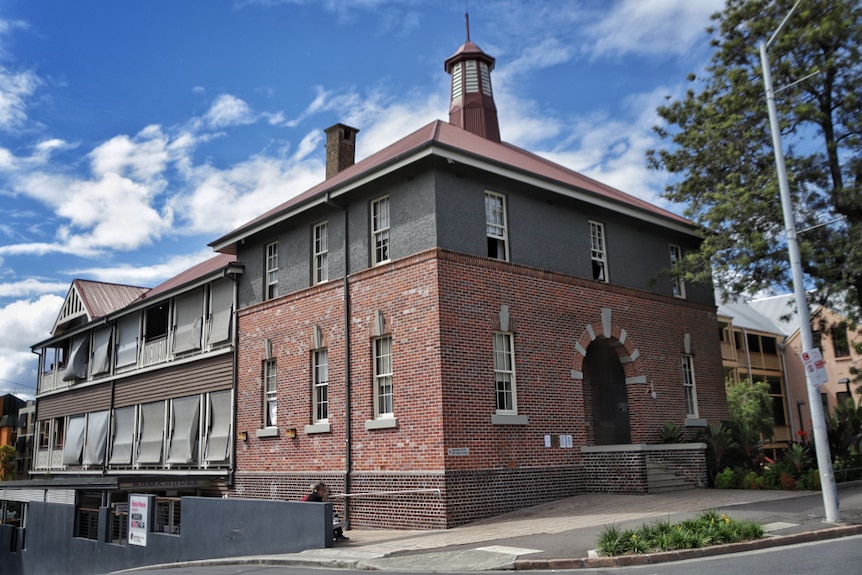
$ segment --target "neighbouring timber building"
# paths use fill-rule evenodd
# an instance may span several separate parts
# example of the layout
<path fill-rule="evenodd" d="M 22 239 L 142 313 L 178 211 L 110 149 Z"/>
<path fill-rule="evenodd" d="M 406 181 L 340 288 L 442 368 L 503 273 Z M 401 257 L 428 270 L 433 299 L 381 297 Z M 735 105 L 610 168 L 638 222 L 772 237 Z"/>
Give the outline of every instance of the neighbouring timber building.
<path fill-rule="evenodd" d="M 233 467 L 236 278 L 243 272 L 231 256 L 219 254 L 152 289 L 82 280 L 73 281 L 49 339 L 32 346 L 39 362 L 34 435 L 28 481 L 8 483 L 0 492 L 0 499 L 61 504 L 75 510 L 67 525 L 54 525 L 63 521 L 40 521 L 38 511 L 31 510 L 30 526 L 46 537 L 62 536 L 122 543 L 126 538 L 129 493 L 151 493 L 159 498 L 159 532 L 178 532 L 181 495 L 221 495 L 227 491 Z"/>
<path fill-rule="evenodd" d="M 662 470 L 693 486 L 705 484 L 705 458 L 702 444 L 660 445 L 659 429 L 668 421 L 693 433 L 728 416 L 712 285 L 688 285 L 670 273 L 673 263 L 701 242 L 694 225 L 685 219 L 501 140 L 490 80 L 495 60 L 469 40 L 444 62 L 451 79 L 450 122 L 436 121 L 354 164 L 357 129 L 340 123 L 326 130 L 326 181 L 212 242 L 215 251 L 235 256 L 246 268 L 238 280 L 236 458 L 230 497 L 298 499 L 315 479 L 326 480 L 351 526 L 441 528 L 586 491 L 646 492 L 659 487 L 650 479 Z"/>

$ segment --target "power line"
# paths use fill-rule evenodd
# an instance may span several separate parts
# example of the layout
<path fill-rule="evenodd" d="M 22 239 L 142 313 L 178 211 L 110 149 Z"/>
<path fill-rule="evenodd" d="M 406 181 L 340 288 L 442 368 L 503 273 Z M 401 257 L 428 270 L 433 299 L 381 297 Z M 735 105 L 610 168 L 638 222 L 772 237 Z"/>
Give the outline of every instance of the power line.
<path fill-rule="evenodd" d="M 1 382 L 33 390 L 35 390 L 35 386 L 33 385 L 27 385 L 17 382 L 1 378 L 0 377 L 0 382 Z"/>

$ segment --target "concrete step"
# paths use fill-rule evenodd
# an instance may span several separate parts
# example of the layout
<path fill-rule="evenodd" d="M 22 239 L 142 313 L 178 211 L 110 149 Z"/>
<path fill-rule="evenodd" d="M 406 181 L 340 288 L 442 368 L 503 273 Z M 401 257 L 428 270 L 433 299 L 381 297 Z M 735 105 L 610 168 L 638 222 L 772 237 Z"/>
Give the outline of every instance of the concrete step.
<path fill-rule="evenodd" d="M 657 493 L 687 490 L 696 488 L 695 483 L 658 464 L 647 463 L 647 489 L 649 493 Z"/>

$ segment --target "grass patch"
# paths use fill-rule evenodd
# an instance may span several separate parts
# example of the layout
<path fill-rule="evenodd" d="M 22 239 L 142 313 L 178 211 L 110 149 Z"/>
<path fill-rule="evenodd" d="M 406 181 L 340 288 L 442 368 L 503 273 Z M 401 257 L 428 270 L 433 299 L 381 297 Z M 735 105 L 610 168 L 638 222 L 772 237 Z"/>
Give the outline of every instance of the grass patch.
<path fill-rule="evenodd" d="M 708 510 L 700 513 L 694 518 L 674 524 L 667 520 L 661 520 L 637 529 L 621 529 L 615 525 L 606 526 L 600 534 L 597 544 L 597 550 L 601 556 L 613 556 L 650 553 L 697 548 L 763 538 L 765 533 L 762 526 L 754 522 L 736 520 L 715 510 Z"/>

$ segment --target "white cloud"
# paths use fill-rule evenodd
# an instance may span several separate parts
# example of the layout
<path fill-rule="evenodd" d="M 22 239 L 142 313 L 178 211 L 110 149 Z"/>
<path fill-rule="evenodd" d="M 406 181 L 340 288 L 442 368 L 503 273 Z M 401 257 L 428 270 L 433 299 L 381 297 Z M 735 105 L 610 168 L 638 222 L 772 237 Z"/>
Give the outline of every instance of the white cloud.
<path fill-rule="evenodd" d="M 419 128 L 437 119 L 448 119 L 448 102 L 437 96 L 428 98 L 427 95 L 423 98 L 414 97 L 407 101 L 382 107 L 374 106 L 360 107 L 349 122 L 357 128 L 366 127 L 357 140 L 357 160 L 361 159 L 393 143 Z"/>
<path fill-rule="evenodd" d="M 16 72 L 0 66 L 0 130 L 9 131 L 22 127 L 27 119 L 27 100 L 35 91 L 42 81 L 33 72 L 27 71 Z"/>
<path fill-rule="evenodd" d="M 209 248 L 205 247 L 197 251 L 190 253 L 173 255 L 163 262 L 152 265 L 142 265 L 124 264 L 112 267 L 102 266 L 87 268 L 78 268 L 64 272 L 72 277 L 89 279 L 95 281 L 145 287 L 154 287 L 166 280 L 214 256 L 214 252 Z"/>
<path fill-rule="evenodd" d="M 203 119 L 209 127 L 217 129 L 231 126 L 249 124 L 253 123 L 255 119 L 254 115 L 246 102 L 234 96 L 227 94 L 219 95 L 211 107 L 204 116 Z"/>
<path fill-rule="evenodd" d="M 651 129 L 659 120 L 656 109 L 670 90 L 664 88 L 658 88 L 650 92 L 633 95 L 624 100 L 624 114 L 616 118 L 610 118 L 606 113 L 579 117 L 566 130 L 572 135 L 568 140 L 558 143 L 551 149 L 537 151 L 540 155 L 629 194 L 679 213 L 681 210 L 660 197 L 668 176 L 664 173 L 647 170 L 645 158 L 646 151 L 660 144 Z"/>
<path fill-rule="evenodd" d="M 510 76 L 522 76 L 538 70 L 554 66 L 571 60 L 573 56 L 573 49 L 571 45 L 563 42 L 557 38 L 547 38 L 537 44 L 528 46 L 520 53 L 516 59 L 495 71 L 495 83 L 501 84 L 509 80 Z"/>
<path fill-rule="evenodd" d="M 36 295 L 64 293 L 70 288 L 68 283 L 42 281 L 32 278 L 16 282 L 0 283 L 0 298 L 20 297 Z"/>
<path fill-rule="evenodd" d="M 167 148 L 168 139 L 162 132 L 159 126 L 151 125 L 140 131 L 134 139 L 124 135 L 117 136 L 94 148 L 90 155 L 92 173 L 98 177 L 108 174 L 116 174 L 148 182 L 161 176 L 169 157 Z"/>
<path fill-rule="evenodd" d="M 250 220 L 320 182 L 323 176 L 323 165 L 320 160 L 306 158 L 307 153 L 319 147 L 323 135 L 315 132 L 306 136 L 293 157 L 285 159 L 261 156 L 256 156 L 225 169 L 217 169 L 210 166 L 201 166 L 193 169 L 194 188 L 190 194 L 174 197 L 171 202 L 174 212 L 182 217 L 181 223 L 187 232 L 216 234 L 225 232 Z"/>
<path fill-rule="evenodd" d="M 37 256 L 41 256 L 49 254 L 64 254 L 85 257 L 93 257 L 99 254 L 97 250 L 77 248 L 59 243 L 43 242 L 31 242 L 29 243 L 22 243 L 0 246 L 0 254 L 10 256 L 30 255 Z"/>
<path fill-rule="evenodd" d="M 68 192 L 68 197 L 57 206 L 56 212 L 58 216 L 68 219 L 69 223 L 60 227 L 57 232 L 58 240 L 77 250 L 102 249 L 132 250 L 151 242 L 171 227 L 172 215 L 171 210 L 158 211 L 151 206 L 155 192 L 146 186 L 114 174 L 108 174 L 98 181 L 76 182 Z"/>
<path fill-rule="evenodd" d="M 598 56 L 606 55 L 645 54 L 649 55 L 686 54 L 696 42 L 707 40 L 705 29 L 709 23 L 709 15 L 724 8 L 724 0 L 623 0 L 614 4 L 611 10 L 603 14 L 599 21 L 583 28 L 583 32 L 592 42 L 587 46 L 590 52 Z"/>
<path fill-rule="evenodd" d="M 334 93 L 326 91 L 321 85 L 314 88 L 315 96 L 310 104 L 295 118 L 284 122 L 285 126 L 290 127 L 296 127 L 303 121 L 314 114 L 324 110 L 329 110 L 333 109 L 333 99 L 343 106 L 349 105 L 351 100 L 356 97 L 356 94 L 336 96 Z"/>
<path fill-rule="evenodd" d="M 16 159 L 14 155 L 7 149 L 3 148 L 0 148 L 0 170 L 7 171 L 11 170 L 15 167 Z"/>
<path fill-rule="evenodd" d="M 35 300 L 19 300 L 0 308 L 0 381 L 2 388 L 21 397 L 32 393 L 35 389 L 37 373 L 36 357 L 30 350 L 29 345 L 50 337 L 50 331 L 65 298 L 54 295 L 44 295 Z M 10 386 L 8 382 L 12 382 L 31 387 Z"/>

